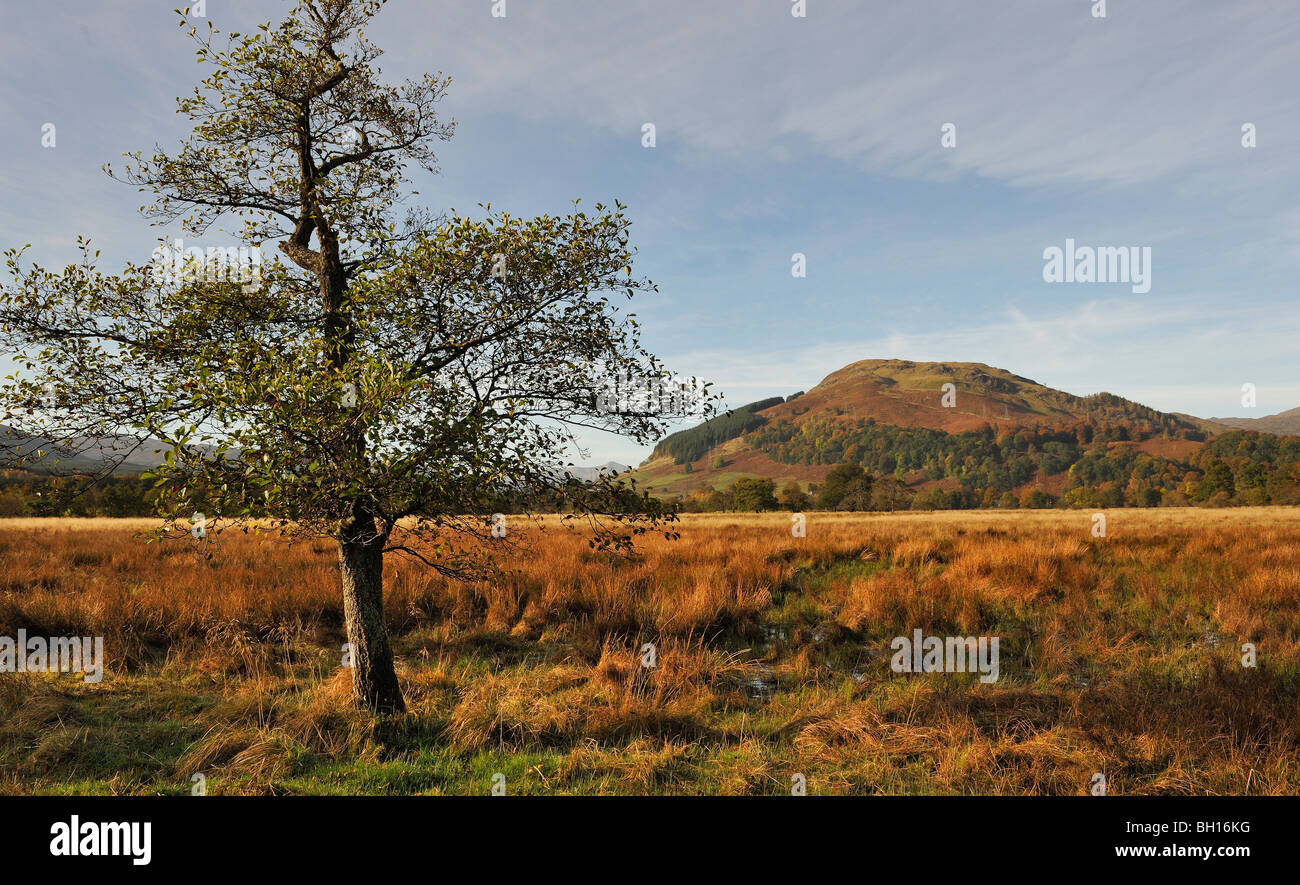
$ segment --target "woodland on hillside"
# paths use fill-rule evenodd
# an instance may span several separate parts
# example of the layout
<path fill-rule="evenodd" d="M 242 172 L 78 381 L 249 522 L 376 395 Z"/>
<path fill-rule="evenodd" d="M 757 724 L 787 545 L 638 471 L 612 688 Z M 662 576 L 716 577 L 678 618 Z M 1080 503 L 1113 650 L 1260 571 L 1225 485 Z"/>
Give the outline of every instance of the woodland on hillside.
<path fill-rule="evenodd" d="M 1081 507 L 1227 506 L 1300 503 L 1300 437 L 1281 437 L 1249 431 L 1234 431 L 1209 439 L 1184 459 L 1143 450 L 1147 440 L 1193 439 L 1200 431 L 1185 429 L 1172 432 L 1148 423 L 1078 424 L 1064 428 L 997 430 L 989 424 L 978 431 L 948 433 L 935 429 L 877 424 L 872 418 L 849 423 L 816 418 L 797 424 L 779 420 L 748 432 L 745 441 L 778 463 L 796 465 L 853 465 L 865 474 L 851 493 L 827 492 L 826 484 L 783 489 L 780 495 L 754 495 L 747 486 L 729 490 L 706 486 L 680 503 L 687 510 L 774 510 L 804 500 L 816 509 L 861 510 Z"/>

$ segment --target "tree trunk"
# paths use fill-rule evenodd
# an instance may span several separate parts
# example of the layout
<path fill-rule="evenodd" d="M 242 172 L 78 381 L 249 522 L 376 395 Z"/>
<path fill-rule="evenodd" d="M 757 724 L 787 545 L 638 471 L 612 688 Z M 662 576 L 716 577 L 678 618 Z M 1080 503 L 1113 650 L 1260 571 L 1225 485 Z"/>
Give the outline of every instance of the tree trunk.
<path fill-rule="evenodd" d="M 383 610 L 382 597 L 383 549 L 387 540 L 375 532 L 373 519 L 351 520 L 339 540 L 342 587 L 347 636 L 352 648 L 353 690 L 357 703 L 377 713 L 400 713 L 405 711 L 405 704 L 397 678 Z"/>

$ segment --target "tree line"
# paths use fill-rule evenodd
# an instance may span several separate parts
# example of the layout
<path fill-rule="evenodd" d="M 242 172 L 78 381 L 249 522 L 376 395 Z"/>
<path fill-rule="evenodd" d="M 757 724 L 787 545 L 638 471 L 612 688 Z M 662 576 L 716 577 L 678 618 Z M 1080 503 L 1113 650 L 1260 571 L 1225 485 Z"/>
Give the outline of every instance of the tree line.
<path fill-rule="evenodd" d="M 753 444 L 775 460 L 789 464 L 836 464 L 821 484 L 789 483 L 778 492 L 774 481 L 740 478 L 731 489 L 704 488 L 676 503 L 685 511 L 805 509 L 838 510 L 958 509 L 987 508 L 1213 506 L 1300 504 L 1300 437 L 1281 437 L 1238 429 L 1214 438 L 1184 459 L 1151 454 L 1129 444 L 1144 431 L 1127 424 L 1081 425 L 1059 429 L 1018 429 L 999 432 L 988 424 L 980 430 L 949 433 L 933 429 L 879 425 L 869 418 L 848 429 L 833 422 L 808 422 L 799 427 L 780 421 L 749 434 Z M 835 435 L 818 435 L 818 429 L 836 428 Z"/>

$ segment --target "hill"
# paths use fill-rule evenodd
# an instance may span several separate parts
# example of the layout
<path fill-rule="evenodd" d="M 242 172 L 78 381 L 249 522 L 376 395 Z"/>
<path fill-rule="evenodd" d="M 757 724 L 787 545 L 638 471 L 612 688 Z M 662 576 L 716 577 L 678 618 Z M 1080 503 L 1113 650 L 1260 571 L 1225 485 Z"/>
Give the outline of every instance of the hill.
<path fill-rule="evenodd" d="M 686 500 L 729 488 L 740 478 L 771 479 L 779 488 L 794 481 L 806 490 L 817 486 L 836 463 L 858 464 L 893 485 L 892 501 L 958 502 L 955 506 L 1011 506 L 1037 492 L 1034 501 L 1173 503 L 1215 490 L 1202 486 L 1207 462 L 1219 456 L 1240 462 L 1240 453 L 1211 442 L 1244 433 L 1225 422 L 1160 411 L 1106 392 L 1080 397 L 985 364 L 863 360 L 832 373 L 806 393 L 763 400 L 665 438 L 632 476 L 659 495 Z M 1246 487 L 1262 489 L 1267 476 L 1246 476 Z M 1271 457 L 1289 458 L 1290 448 Z"/>
<path fill-rule="evenodd" d="M 626 472 L 632 469 L 627 465 L 613 461 L 609 461 L 595 466 L 573 466 L 567 468 L 567 472 L 576 478 L 585 481 L 595 480 L 605 475 L 616 475 Z"/>
<path fill-rule="evenodd" d="M 1300 435 L 1300 407 L 1269 416 L 1258 418 L 1220 418 L 1210 419 L 1215 422 L 1239 429 L 1251 430 L 1279 435 Z"/>
<path fill-rule="evenodd" d="M 48 440 L 24 434 L 4 425 L 0 425 L 0 468 L 17 468 L 35 474 L 64 474 L 99 473 L 108 461 L 121 461 L 112 472 L 117 475 L 138 475 L 162 463 L 169 448 L 166 444 L 150 439 L 143 442 L 124 436 L 79 440 L 70 448 L 60 447 Z"/>
<path fill-rule="evenodd" d="M 996 427 L 1057 427 L 1081 422 L 1144 421 L 1174 430 L 1215 432 L 1224 429 L 1201 419 L 1161 412 L 1105 392 L 1082 398 L 1047 386 L 1005 370 L 978 363 L 944 363 L 891 360 L 863 360 L 831 374 L 796 402 L 769 409 L 764 416 L 775 419 L 827 413 L 850 418 L 871 418 L 882 424 L 932 428 L 949 432 L 978 429 L 988 423 Z M 945 405 L 944 384 L 953 384 L 951 405 Z"/>

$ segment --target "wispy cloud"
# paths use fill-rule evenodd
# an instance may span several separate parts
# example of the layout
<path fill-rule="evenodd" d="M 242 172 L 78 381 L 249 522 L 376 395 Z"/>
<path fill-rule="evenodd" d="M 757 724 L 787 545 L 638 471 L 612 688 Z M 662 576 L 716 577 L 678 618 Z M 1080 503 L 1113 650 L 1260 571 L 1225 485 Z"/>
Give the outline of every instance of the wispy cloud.
<path fill-rule="evenodd" d="M 656 121 L 664 139 L 730 162 L 787 159 L 791 136 L 869 172 L 930 178 L 970 172 L 1019 185 L 1128 185 L 1182 174 L 1211 173 L 1231 158 L 1242 159 L 1239 126 L 1254 121 L 1265 145 L 1295 144 L 1300 132 L 1293 100 L 1300 18 L 1287 0 L 1192 7 L 1174 0 L 1112 5 L 1107 20 L 1092 19 L 1091 4 L 1008 0 L 1002 3 L 922 2 L 872 5 L 812 3 L 807 19 L 794 19 L 782 3 L 756 5 L 746 0 L 625 0 L 615 6 L 598 0 L 510 5 L 507 19 L 491 19 L 487 4 L 455 4 L 439 12 L 432 40 L 426 7 L 398 7 L 383 24 L 405 66 L 427 64 L 430 54 L 410 48 L 436 46 L 438 65 L 459 75 L 458 91 L 465 102 L 536 119 L 560 117 L 629 137 L 646 121 Z M 1266 181 L 1290 166 L 1262 163 L 1233 170 L 1235 178 L 1255 176 Z M 958 150 L 934 151 L 944 121 L 958 125 Z"/>
<path fill-rule="evenodd" d="M 492 18 L 492 3 L 391 0 L 370 30 L 390 78 L 443 70 L 455 80 L 443 110 L 461 123 L 455 142 L 440 148 L 445 176 L 416 182 L 431 208 L 468 208 L 485 199 L 516 212 L 565 211 L 574 196 L 630 202 L 642 269 L 663 284 L 661 296 L 638 305 L 648 344 L 678 370 L 715 379 L 735 404 L 808 387 L 847 363 L 868 357 L 984 361 L 1080 394 L 1105 389 L 1166 409 L 1227 415 L 1248 380 L 1274 412 L 1298 404 L 1294 281 L 1300 270 L 1300 214 L 1295 207 L 1300 131 L 1300 9 L 1290 0 L 1195 5 L 1173 0 L 1110 3 L 1108 19 L 1093 19 L 1090 2 L 925 0 L 880 4 L 809 0 L 807 18 L 795 20 L 782 0 L 508 0 L 506 19 Z M 76 233 L 93 234 L 108 264 L 145 259 L 159 233 L 136 214 L 142 196 L 103 177 L 98 168 L 127 150 L 173 146 L 186 130 L 173 105 L 201 72 L 171 10 L 150 0 L 69 0 L 55 4 L 10 4 L 0 36 L 0 193 L 0 247 L 33 242 L 33 257 L 47 264 L 69 259 Z M 1150 296 L 1041 282 L 1041 251 L 1069 237 L 1093 244 L 1154 246 L 1154 284 Z M 216 27 L 244 31 L 285 11 L 287 3 L 224 0 L 206 5 Z M 593 458 L 635 458 L 635 446 L 593 434 Z M 809 256 L 809 278 L 792 281 L 788 257 L 797 250 Z M 59 124 L 59 147 L 40 148 L 40 125 Z M 640 148 L 641 126 L 656 124 L 658 148 Z M 942 124 L 956 124 L 957 148 L 940 147 Z M 1259 147 L 1242 148 L 1241 125 L 1255 125 Z"/>

